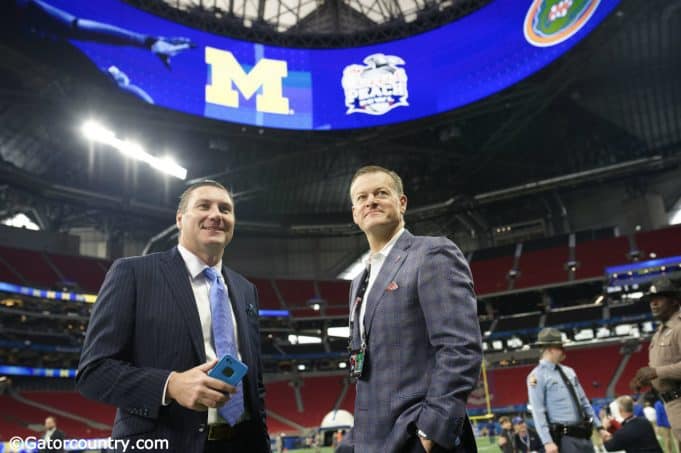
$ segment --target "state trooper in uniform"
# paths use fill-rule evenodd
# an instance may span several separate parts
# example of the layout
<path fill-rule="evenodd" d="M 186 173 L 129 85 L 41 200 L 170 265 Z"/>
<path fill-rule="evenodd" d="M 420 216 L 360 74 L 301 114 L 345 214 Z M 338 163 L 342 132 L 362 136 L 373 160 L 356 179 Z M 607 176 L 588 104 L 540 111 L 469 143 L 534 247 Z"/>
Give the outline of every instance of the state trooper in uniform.
<path fill-rule="evenodd" d="M 638 370 L 632 383 L 633 387 L 642 387 L 650 385 L 657 391 L 664 404 L 673 434 L 677 439 L 681 441 L 681 313 L 678 309 L 681 305 L 681 289 L 668 278 L 664 277 L 655 280 L 642 300 L 649 303 L 653 317 L 659 322 L 659 326 L 652 339 L 649 348 L 649 366 Z"/>
<path fill-rule="evenodd" d="M 535 346 L 542 347 L 541 358 L 538 366 L 533 369 L 527 378 L 528 395 L 536 430 L 545 448 L 546 453 L 581 453 L 594 451 L 591 439 L 594 423 L 603 436 L 604 431 L 589 402 L 572 368 L 560 365 L 565 357 L 561 331 L 553 328 L 544 328 L 539 334 Z"/>

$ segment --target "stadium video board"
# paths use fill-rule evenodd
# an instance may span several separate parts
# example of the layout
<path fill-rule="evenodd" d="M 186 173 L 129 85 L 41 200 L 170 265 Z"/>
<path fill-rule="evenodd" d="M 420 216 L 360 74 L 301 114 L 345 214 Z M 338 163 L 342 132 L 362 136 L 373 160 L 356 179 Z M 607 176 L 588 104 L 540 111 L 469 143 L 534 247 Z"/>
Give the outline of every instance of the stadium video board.
<path fill-rule="evenodd" d="M 612 12 L 621 0 L 494 0 L 478 10 L 444 26 L 407 38 L 369 46 L 334 49 L 283 48 L 238 40 L 193 29 L 150 14 L 119 0 L 15 0 L 19 18 L 30 29 L 73 44 L 122 89 L 150 103 L 195 115 L 248 125 L 299 130 L 329 130 L 373 127 L 422 118 L 461 107 L 504 89 L 536 72 L 561 56 L 589 33 Z"/>

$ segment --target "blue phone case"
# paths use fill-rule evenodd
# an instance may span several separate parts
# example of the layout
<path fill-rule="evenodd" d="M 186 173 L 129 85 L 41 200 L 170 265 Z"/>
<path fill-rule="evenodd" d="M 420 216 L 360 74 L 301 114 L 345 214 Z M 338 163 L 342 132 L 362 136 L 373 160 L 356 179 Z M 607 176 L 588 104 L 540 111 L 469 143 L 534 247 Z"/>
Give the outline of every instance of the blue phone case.
<path fill-rule="evenodd" d="M 229 355 L 225 355 L 208 374 L 210 376 L 214 378 L 219 379 L 235 387 L 240 382 L 247 372 L 248 366 L 233 357 Z"/>

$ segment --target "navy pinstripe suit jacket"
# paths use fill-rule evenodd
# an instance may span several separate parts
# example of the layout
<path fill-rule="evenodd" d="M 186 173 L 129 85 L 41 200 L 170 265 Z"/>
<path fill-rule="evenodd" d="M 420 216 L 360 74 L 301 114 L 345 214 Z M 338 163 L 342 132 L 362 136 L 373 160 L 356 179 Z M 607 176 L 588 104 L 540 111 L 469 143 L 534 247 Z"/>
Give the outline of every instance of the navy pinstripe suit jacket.
<path fill-rule="evenodd" d="M 145 256 L 117 260 L 108 272 L 95 304 L 87 331 L 77 374 L 77 388 L 84 396 L 118 407 L 111 437 L 118 438 L 168 438 L 172 452 L 202 452 L 205 444 L 207 414 L 186 409 L 174 402 L 167 406 L 162 406 L 162 394 L 166 380 L 171 371 L 184 371 L 206 362 L 203 339 L 198 312 L 185 263 L 175 247 L 168 251 Z M 238 327 L 239 346 L 242 359 L 249 367 L 243 386 L 246 407 L 258 428 L 258 439 L 250 439 L 255 452 L 270 452 L 269 439 L 265 423 L 264 390 L 260 352 L 257 294 L 254 286 L 239 274 L 223 266 L 223 275 L 227 284 Z"/>
<path fill-rule="evenodd" d="M 339 451 L 353 450 L 357 453 L 391 453 L 423 450 L 414 438 L 414 427 L 421 429 L 438 445 L 449 450 L 475 452 L 476 448 L 465 406 L 468 395 L 476 385 L 481 365 L 481 338 L 471 275 L 466 261 L 458 248 L 446 238 L 415 236 L 405 230 L 387 257 L 370 291 L 365 298 L 366 309 L 364 324 L 367 334 L 367 354 L 364 373 L 357 383 L 354 426 Z M 361 276 L 351 284 L 350 298 L 351 305 Z M 359 348 L 360 342 L 357 328 L 352 338 L 353 348 Z"/>

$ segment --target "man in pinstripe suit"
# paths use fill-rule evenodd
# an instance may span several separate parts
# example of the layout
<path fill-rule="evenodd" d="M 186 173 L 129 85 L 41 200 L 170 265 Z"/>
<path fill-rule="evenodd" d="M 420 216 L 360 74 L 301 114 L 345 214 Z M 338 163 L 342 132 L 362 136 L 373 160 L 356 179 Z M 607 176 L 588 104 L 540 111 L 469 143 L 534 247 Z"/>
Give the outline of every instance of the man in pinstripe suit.
<path fill-rule="evenodd" d="M 350 189 L 353 219 L 367 237 L 370 247 L 366 272 L 352 283 L 350 296 L 351 338 L 351 367 L 358 378 L 354 425 L 338 451 L 362 453 L 461 452 L 477 452 L 465 404 L 478 379 L 481 361 L 481 338 L 471 276 L 467 263 L 458 248 L 446 238 L 415 236 L 404 228 L 404 215 L 407 205 L 400 176 L 382 167 L 370 166 L 359 169 L 353 177 Z"/>
<path fill-rule="evenodd" d="M 118 260 L 111 267 L 101 289 L 88 327 L 77 375 L 77 388 L 86 396 L 118 407 L 112 435 L 115 440 L 168 439 L 169 446 L 158 451 L 187 452 L 270 452 L 270 443 L 266 428 L 258 320 L 257 294 L 254 286 L 237 273 L 222 265 L 223 248 L 232 240 L 235 222 L 233 201 L 228 191 L 216 181 L 204 181 L 189 187 L 181 197 L 176 220 L 180 233 L 178 246 L 166 252 Z M 249 368 L 243 383 L 243 406 L 239 406 L 240 419 L 230 424 L 217 412 L 236 392 L 236 388 L 208 376 L 207 372 L 217 363 L 211 320 L 212 307 L 209 295 L 210 285 L 223 280 L 229 295 L 223 313 L 230 313 L 239 357 Z M 210 267 L 216 271 L 213 283 L 203 274 Z"/>

